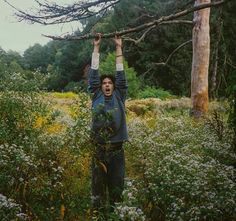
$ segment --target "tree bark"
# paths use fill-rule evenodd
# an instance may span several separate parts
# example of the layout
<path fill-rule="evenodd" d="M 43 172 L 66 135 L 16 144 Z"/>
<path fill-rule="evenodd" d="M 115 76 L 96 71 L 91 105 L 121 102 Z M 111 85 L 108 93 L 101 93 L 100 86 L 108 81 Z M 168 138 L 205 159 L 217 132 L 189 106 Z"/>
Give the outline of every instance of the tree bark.
<path fill-rule="evenodd" d="M 192 61 L 191 84 L 191 94 L 192 106 L 191 115 L 198 118 L 204 115 L 208 110 L 208 104 L 209 100 L 208 95 L 208 71 L 209 67 L 210 47 L 210 33 L 209 28 L 210 8 L 207 8 L 194 12 L 194 16 L 193 23 L 194 21 L 193 36 L 193 54 Z M 196 0 L 195 5 L 205 4 L 212 2 L 209 0 Z"/>

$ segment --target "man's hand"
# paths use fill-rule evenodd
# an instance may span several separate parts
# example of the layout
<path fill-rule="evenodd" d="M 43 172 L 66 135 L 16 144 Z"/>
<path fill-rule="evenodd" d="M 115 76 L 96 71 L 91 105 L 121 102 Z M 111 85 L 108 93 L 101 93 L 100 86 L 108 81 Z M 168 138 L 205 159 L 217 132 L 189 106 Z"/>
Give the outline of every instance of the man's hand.
<path fill-rule="evenodd" d="M 101 41 L 102 34 L 101 33 L 97 33 L 94 40 L 93 41 L 94 48 L 94 52 L 99 52 L 99 49 Z"/>
<path fill-rule="evenodd" d="M 121 37 L 116 35 L 114 39 L 114 41 L 116 45 L 116 47 L 122 47 L 122 41 Z"/>

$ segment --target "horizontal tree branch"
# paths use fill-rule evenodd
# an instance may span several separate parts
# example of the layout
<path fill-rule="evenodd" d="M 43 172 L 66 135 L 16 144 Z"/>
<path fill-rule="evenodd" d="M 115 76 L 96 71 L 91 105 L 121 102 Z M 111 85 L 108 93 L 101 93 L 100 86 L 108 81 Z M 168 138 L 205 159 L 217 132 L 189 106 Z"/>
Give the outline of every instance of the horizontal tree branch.
<path fill-rule="evenodd" d="M 193 21 L 189 20 L 171 20 L 169 21 L 165 21 L 160 23 L 161 25 L 170 24 L 182 24 L 193 25 Z"/>
<path fill-rule="evenodd" d="M 212 2 L 210 3 L 197 5 L 174 14 L 173 14 L 166 16 L 160 17 L 159 19 L 149 22 L 145 23 L 145 24 L 124 30 L 112 32 L 110 33 L 102 34 L 102 38 L 112 38 L 116 36 L 116 35 L 121 36 L 132 33 L 142 31 L 151 27 L 161 25 L 159 24 L 170 22 L 168 21 L 174 20 L 180 17 L 182 17 L 196 11 L 207 8 L 219 6 L 231 0 L 220 0 L 218 1 Z M 85 35 L 77 36 L 70 35 L 63 37 L 58 36 L 42 35 L 49 38 L 50 38 L 54 40 L 59 40 L 76 41 L 95 38 L 96 34 L 97 33 L 90 33 Z"/>

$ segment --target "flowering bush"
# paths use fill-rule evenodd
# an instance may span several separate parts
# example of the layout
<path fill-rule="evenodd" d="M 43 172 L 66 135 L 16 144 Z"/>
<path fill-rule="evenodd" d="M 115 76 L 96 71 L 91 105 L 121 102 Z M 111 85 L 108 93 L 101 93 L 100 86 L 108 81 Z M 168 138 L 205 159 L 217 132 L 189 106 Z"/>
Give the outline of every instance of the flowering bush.
<path fill-rule="evenodd" d="M 0 219 L 3 220 L 7 221 L 9 220 L 16 221 L 20 221 L 27 220 L 27 218 L 26 214 L 22 213 L 21 210 L 21 206 L 18 204 L 14 202 L 15 201 L 11 199 L 7 199 L 4 195 L 0 194 Z"/>
<path fill-rule="evenodd" d="M 32 218 L 36 217 L 40 220 L 51 220 L 62 219 L 67 213 L 67 220 L 71 220 L 75 216 L 83 212 L 83 208 L 88 205 L 89 195 L 89 164 L 89 154 L 85 152 L 83 144 L 89 141 L 82 137 L 89 134 L 87 132 L 89 119 L 82 114 L 89 113 L 89 108 L 83 106 L 88 98 L 84 96 L 80 99 L 81 105 L 77 105 L 79 101 L 75 99 L 73 104 L 70 108 L 74 115 L 67 114 L 51 107 L 51 103 L 46 98 L 43 102 L 35 93 L 32 98 L 30 93 L 4 92 L 0 98 L 1 107 L 0 108 L 1 115 L 0 128 L 1 141 L 0 148 L 0 192 L 20 203 L 23 207 L 25 212 Z M 80 205 L 80 212 L 78 212 L 78 205 Z"/>
<path fill-rule="evenodd" d="M 147 218 L 151 220 L 232 220 L 236 219 L 236 186 L 235 181 L 236 179 L 234 166 L 236 159 L 235 155 L 232 150 L 230 144 L 232 137 L 229 136 L 225 139 L 219 140 L 213 132 L 209 130 L 209 126 L 204 122 L 195 122 L 187 116 L 167 117 L 164 114 L 158 118 L 154 127 L 150 128 L 145 120 L 142 119 L 133 121 L 130 126 L 131 130 L 131 143 L 127 145 L 128 151 L 132 151 L 129 161 L 135 162 L 132 166 L 140 176 L 136 180 L 136 189 L 139 189 L 137 198 Z M 134 192 L 130 189 L 131 194 Z M 227 134 L 231 134 L 229 130 Z"/>
<path fill-rule="evenodd" d="M 16 92 L 11 91 L 7 92 L 2 92 L 0 96 L 0 144 L 5 142 L 10 143 L 21 144 L 30 140 L 31 143 L 36 136 L 36 134 L 41 133 L 34 126 L 37 117 L 43 115 L 47 114 L 47 105 L 43 103 L 40 97 L 35 93 L 30 93 Z"/>
<path fill-rule="evenodd" d="M 20 70 L 18 71 L 5 71 L 1 72 L 0 79 L 0 91 L 16 91 L 27 92 L 38 91 L 42 90 L 46 88 L 46 80 L 47 82 L 49 76 L 41 73 L 38 71 L 33 72 L 24 70 Z"/>
<path fill-rule="evenodd" d="M 128 117 L 130 140 L 125 146 L 127 175 L 126 186 L 123 194 L 124 201 L 116 205 L 114 212 L 107 214 L 108 220 L 133 220 L 137 221 L 166 220 L 236 220 L 236 204 L 235 165 L 236 159 L 230 145 L 232 138 L 232 131 L 227 127 L 224 118 L 220 118 L 224 127 L 219 140 L 219 134 L 209 119 L 196 122 L 189 117 L 187 108 L 189 104 L 189 99 L 160 101 L 159 100 L 148 99 L 140 102 L 140 106 L 150 106 L 148 110 L 139 115 L 134 111 L 139 101 L 128 101 L 129 113 Z M 89 220 L 93 217 L 90 213 L 90 164 L 93 147 L 90 142 L 90 125 L 91 117 L 89 97 L 85 94 L 79 94 L 47 95 L 41 98 L 35 94 L 10 92 L 1 93 L 0 100 L 0 192 L 6 196 L 0 195 L 0 220 L 20 220 L 17 215 L 23 212 L 32 220 Z M 13 201 L 8 199 L 13 199 L 17 204 L 6 204 Z M 93 220 L 99 220 L 99 215 Z"/>
<path fill-rule="evenodd" d="M 146 217 L 145 216 L 141 208 L 139 208 L 138 200 L 137 199 L 138 193 L 138 189 L 133 185 L 133 181 L 129 180 L 126 183 L 127 188 L 123 191 L 123 194 L 124 200 L 122 203 L 118 203 L 115 208 L 115 214 L 118 216 L 119 220 L 123 220 L 140 221 L 144 221 Z"/>

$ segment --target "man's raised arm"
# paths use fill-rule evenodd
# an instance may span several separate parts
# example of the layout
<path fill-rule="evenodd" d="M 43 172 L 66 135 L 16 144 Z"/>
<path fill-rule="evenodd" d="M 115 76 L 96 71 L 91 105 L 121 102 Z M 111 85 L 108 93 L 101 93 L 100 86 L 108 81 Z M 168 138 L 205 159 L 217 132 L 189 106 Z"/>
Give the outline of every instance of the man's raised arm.
<path fill-rule="evenodd" d="M 94 48 L 92 55 L 91 67 L 89 72 L 88 83 L 88 91 L 91 93 L 95 93 L 96 90 L 100 88 L 101 85 L 99 76 L 98 72 L 99 64 L 99 51 L 101 39 L 101 34 L 99 33 L 96 38 L 95 38 L 93 42 Z"/>
<path fill-rule="evenodd" d="M 116 65 L 115 86 L 120 92 L 124 100 L 127 94 L 127 89 L 128 87 L 127 82 L 125 76 L 123 61 L 122 44 L 122 39 L 119 37 L 117 36 L 116 35 L 114 40 L 116 45 Z"/>

